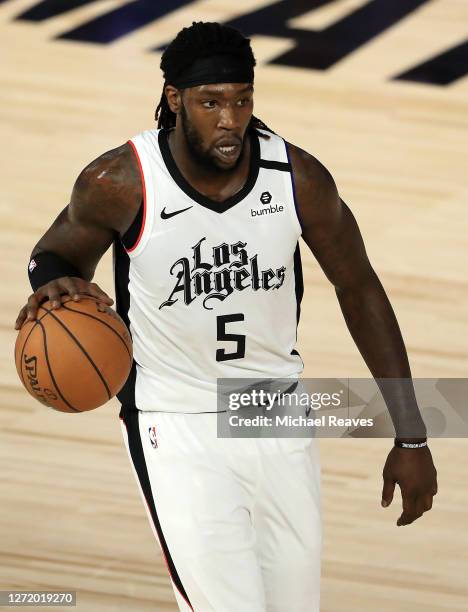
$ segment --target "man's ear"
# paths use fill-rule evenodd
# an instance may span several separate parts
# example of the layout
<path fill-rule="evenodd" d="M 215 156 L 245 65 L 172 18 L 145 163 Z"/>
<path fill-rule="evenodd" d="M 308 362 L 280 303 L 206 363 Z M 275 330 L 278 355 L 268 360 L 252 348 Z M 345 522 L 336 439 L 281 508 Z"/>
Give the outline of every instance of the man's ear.
<path fill-rule="evenodd" d="M 164 89 L 165 94 L 167 99 L 168 105 L 170 109 L 173 113 L 178 114 L 182 107 L 182 91 L 171 85 L 167 85 Z"/>

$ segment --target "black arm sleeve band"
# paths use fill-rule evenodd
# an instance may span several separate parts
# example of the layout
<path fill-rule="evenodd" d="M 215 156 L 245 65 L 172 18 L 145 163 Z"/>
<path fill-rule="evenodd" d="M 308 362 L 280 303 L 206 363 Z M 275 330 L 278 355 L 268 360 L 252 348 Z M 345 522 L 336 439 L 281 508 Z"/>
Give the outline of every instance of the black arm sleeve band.
<path fill-rule="evenodd" d="M 83 278 L 83 275 L 71 264 L 59 256 L 51 252 L 44 251 L 38 253 L 31 258 L 28 267 L 29 278 L 31 286 L 34 291 L 52 280 L 66 276 L 69 277 L 78 277 Z"/>

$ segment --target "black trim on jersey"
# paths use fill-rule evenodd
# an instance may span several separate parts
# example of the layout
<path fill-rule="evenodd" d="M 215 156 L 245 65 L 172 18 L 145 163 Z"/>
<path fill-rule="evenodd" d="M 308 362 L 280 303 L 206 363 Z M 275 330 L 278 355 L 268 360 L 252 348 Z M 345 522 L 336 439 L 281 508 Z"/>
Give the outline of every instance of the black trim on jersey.
<path fill-rule="evenodd" d="M 286 140 L 285 143 L 286 152 L 290 168 L 293 197 L 296 214 L 299 224 L 301 228 L 301 234 L 303 229 L 298 207 L 296 192 L 294 173 L 292 167 L 290 156 L 289 148 L 289 144 Z"/>
<path fill-rule="evenodd" d="M 113 245 L 114 283 L 116 302 L 116 310 L 130 331 L 130 324 L 128 315 L 130 304 L 130 299 L 128 287 L 130 259 L 119 237 L 115 237 Z M 133 360 L 131 371 L 124 385 L 117 396 L 122 405 L 120 416 L 122 419 L 128 411 L 136 411 L 135 396 L 136 366 L 135 360 Z"/>
<path fill-rule="evenodd" d="M 131 225 L 123 235 L 121 240 L 123 244 L 127 250 L 131 250 L 135 245 L 140 235 L 140 230 L 141 232 L 144 216 L 144 201 L 142 200 L 138 211 Z"/>
<path fill-rule="evenodd" d="M 249 172 L 246 182 L 240 191 L 222 202 L 215 201 L 202 194 L 193 187 L 185 178 L 180 171 L 172 155 L 168 142 L 168 131 L 162 128 L 157 135 L 162 156 L 168 170 L 174 180 L 181 189 L 193 200 L 214 212 L 221 213 L 225 212 L 245 198 L 253 188 L 258 177 L 260 157 L 260 147 L 259 138 L 255 130 L 250 131 L 251 150 Z"/>
<path fill-rule="evenodd" d="M 139 481 L 151 515 L 154 526 L 164 553 L 170 575 L 177 589 L 192 610 L 192 606 L 178 574 L 169 550 L 159 519 L 156 509 L 147 468 L 145 460 L 139 425 L 139 413 L 130 410 L 124 412 L 124 416 L 121 417 L 127 429 L 129 450 Z"/>
<path fill-rule="evenodd" d="M 303 277 L 301 257 L 299 242 L 298 240 L 295 251 L 294 256 L 294 268 L 295 286 L 295 290 L 297 306 L 296 315 L 297 323 L 299 323 L 301 311 L 301 303 L 303 296 L 304 292 Z"/>
<path fill-rule="evenodd" d="M 263 168 L 276 170 L 290 172 L 292 171 L 291 164 L 286 162 L 273 161 L 269 160 L 260 159 L 259 165 Z"/>
<path fill-rule="evenodd" d="M 299 242 L 298 240 L 296 247 L 294 255 L 294 272 L 295 284 L 296 306 L 296 319 L 297 323 L 296 330 L 296 343 L 297 341 L 297 327 L 299 323 L 301 311 L 301 303 L 303 296 L 304 291 L 303 278 L 301 257 L 300 250 Z M 291 353 L 293 355 L 300 355 L 296 349 L 293 349 Z"/>

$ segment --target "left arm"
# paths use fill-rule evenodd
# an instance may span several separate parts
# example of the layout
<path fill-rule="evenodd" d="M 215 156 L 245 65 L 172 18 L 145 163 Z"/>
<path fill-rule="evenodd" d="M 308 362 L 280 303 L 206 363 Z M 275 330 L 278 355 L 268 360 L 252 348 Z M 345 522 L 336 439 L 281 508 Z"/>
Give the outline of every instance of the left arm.
<path fill-rule="evenodd" d="M 424 438 L 426 430 L 416 402 L 407 353 L 395 314 L 383 287 L 368 259 L 360 231 L 352 212 L 340 198 L 334 180 L 328 171 L 317 159 L 298 148 L 290 145 L 290 155 L 294 173 L 298 211 L 302 227 L 302 237 L 316 258 L 328 279 L 334 286 L 345 321 L 354 341 L 381 390 L 391 415 L 397 435 L 406 432 L 399 439 L 413 441 Z M 432 496 L 436 490 L 436 473 L 428 447 L 415 450 L 395 448 L 390 453 L 384 472 L 384 484 L 383 501 L 390 503 L 395 483 L 399 483 L 402 491 L 404 511 L 397 524 L 407 524 L 422 514 L 432 503 Z M 385 379 L 398 379 L 387 384 Z M 413 437 L 416 432 L 419 438 Z"/>

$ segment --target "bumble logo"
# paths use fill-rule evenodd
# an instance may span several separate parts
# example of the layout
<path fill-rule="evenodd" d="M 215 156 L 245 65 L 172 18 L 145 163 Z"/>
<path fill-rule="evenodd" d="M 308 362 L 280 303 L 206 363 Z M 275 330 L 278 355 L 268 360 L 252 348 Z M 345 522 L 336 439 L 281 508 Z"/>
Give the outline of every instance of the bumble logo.
<path fill-rule="evenodd" d="M 270 204 L 272 200 L 272 195 L 267 190 L 261 194 L 260 199 L 261 203 L 265 205 L 270 205 L 264 207 L 257 210 L 251 208 L 251 217 L 265 216 L 276 213 L 284 211 L 284 205 L 280 204 Z"/>

